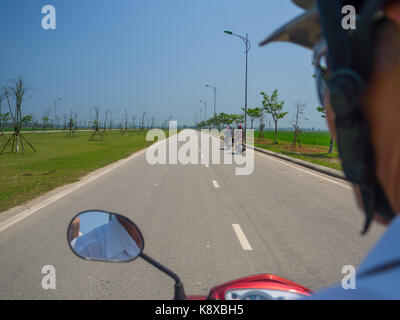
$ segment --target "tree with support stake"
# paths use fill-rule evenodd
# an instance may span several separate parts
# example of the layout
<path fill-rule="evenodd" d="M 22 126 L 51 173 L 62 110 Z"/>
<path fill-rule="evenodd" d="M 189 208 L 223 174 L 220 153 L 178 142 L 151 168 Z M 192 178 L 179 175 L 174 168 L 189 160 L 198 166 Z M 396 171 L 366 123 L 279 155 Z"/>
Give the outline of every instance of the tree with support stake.
<path fill-rule="evenodd" d="M 75 136 L 76 136 L 78 128 L 78 115 L 75 111 L 74 116 L 74 132 Z"/>
<path fill-rule="evenodd" d="M 43 113 L 42 118 L 43 123 L 42 132 L 43 134 L 47 133 L 47 124 L 49 123 L 50 119 L 50 110 L 47 110 L 47 111 Z"/>
<path fill-rule="evenodd" d="M 102 141 L 103 139 L 103 135 L 101 131 L 100 133 L 99 126 L 99 108 L 95 107 L 94 106 L 95 114 L 95 120 L 93 121 L 94 129 L 94 130 L 89 140 L 92 141 L 96 139 L 96 137 L 98 141 Z"/>
<path fill-rule="evenodd" d="M 299 148 L 302 148 L 300 139 L 300 135 L 302 132 L 299 125 L 300 118 L 304 115 L 304 111 L 305 105 L 299 102 L 296 105 L 296 111 L 294 119 L 295 121 L 293 125 L 294 129 L 294 137 L 292 143 L 292 144 L 295 148 L 298 144 Z"/>
<path fill-rule="evenodd" d="M 127 109 L 125 109 L 125 114 L 123 120 L 125 124 L 124 128 L 123 129 L 122 125 L 121 123 L 120 130 L 121 135 L 126 135 L 128 132 L 128 116 Z"/>
<path fill-rule="evenodd" d="M 1 155 L 11 141 L 11 152 L 19 153 L 21 148 L 24 155 L 24 142 L 26 142 L 31 149 L 36 152 L 35 148 L 31 144 L 21 133 L 22 123 L 22 103 L 25 99 L 26 91 L 25 85 L 21 76 L 17 79 L 12 81 L 9 86 L 3 88 L 3 95 L 8 104 L 10 113 L 13 123 L 14 131 L 0 152 Z M 12 111 L 11 102 L 12 99 L 14 99 L 15 105 L 14 112 Z"/>
<path fill-rule="evenodd" d="M 105 119 L 102 133 L 103 135 L 107 135 L 106 129 L 108 114 L 109 114 L 109 110 L 106 110 Z"/>
<path fill-rule="evenodd" d="M 69 130 L 66 135 L 66 137 L 71 138 L 76 136 L 75 123 L 75 121 L 72 116 L 72 110 L 70 113 L 70 117 L 68 122 L 68 126 Z"/>
<path fill-rule="evenodd" d="M 144 131 L 144 124 L 146 112 L 145 111 L 142 115 L 141 132 L 142 131 Z M 171 117 L 170 118 L 171 120 Z"/>

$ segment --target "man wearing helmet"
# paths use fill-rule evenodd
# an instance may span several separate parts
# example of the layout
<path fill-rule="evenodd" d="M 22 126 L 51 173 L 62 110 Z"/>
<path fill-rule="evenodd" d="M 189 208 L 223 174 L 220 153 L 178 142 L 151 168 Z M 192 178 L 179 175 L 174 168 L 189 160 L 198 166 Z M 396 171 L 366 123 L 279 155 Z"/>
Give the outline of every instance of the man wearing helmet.
<path fill-rule="evenodd" d="M 358 204 L 365 213 L 366 218 L 363 233 L 366 233 L 373 220 L 388 225 L 388 229 L 375 247 L 364 260 L 357 271 L 356 289 L 345 289 L 340 285 L 324 290 L 313 297 L 317 299 L 400 299 L 400 199 L 400 6 L 400 0 L 291 0 L 297 5 L 307 11 L 279 29 L 260 44 L 264 45 L 276 41 L 286 41 L 298 44 L 314 51 L 314 62 L 319 98 L 326 109 L 328 124 L 331 132 L 337 141 L 345 175 L 349 181 L 353 184 Z M 345 28 L 342 23 L 345 16 L 343 8 L 350 5 L 357 11 L 356 29 Z"/>

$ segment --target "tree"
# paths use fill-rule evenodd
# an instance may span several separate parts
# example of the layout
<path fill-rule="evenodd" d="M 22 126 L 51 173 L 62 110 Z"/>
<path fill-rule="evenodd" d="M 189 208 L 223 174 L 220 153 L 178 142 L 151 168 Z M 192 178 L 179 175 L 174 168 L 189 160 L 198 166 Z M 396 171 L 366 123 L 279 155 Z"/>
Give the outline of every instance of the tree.
<path fill-rule="evenodd" d="M 70 116 L 68 122 L 68 127 L 69 129 L 66 135 L 66 137 L 67 137 L 71 138 L 76 136 L 76 132 L 75 128 L 76 122 L 72 116 L 72 109 L 70 112 Z"/>
<path fill-rule="evenodd" d="M 95 117 L 93 121 L 94 130 L 89 140 L 91 141 L 95 139 L 97 137 L 99 141 L 103 140 L 103 136 L 102 132 L 99 131 L 99 115 L 100 111 L 98 107 L 94 107 L 94 111 L 95 111 L 94 117 Z"/>
<path fill-rule="evenodd" d="M 74 129 L 75 135 L 76 137 L 76 133 L 78 129 L 78 115 L 75 111 L 74 116 Z"/>
<path fill-rule="evenodd" d="M 26 116 L 22 117 L 22 120 L 21 120 L 24 126 L 27 127 L 30 122 L 32 121 L 33 117 L 32 115 L 24 115 Z"/>
<path fill-rule="evenodd" d="M 302 131 L 301 132 L 299 124 L 300 119 L 304 114 L 304 110 L 305 106 L 306 105 L 299 102 L 296 105 L 296 111 L 295 115 L 294 120 L 295 121 L 293 125 L 294 129 L 294 136 L 292 144 L 294 146 L 299 145 L 300 149 L 301 147 L 300 135 Z"/>
<path fill-rule="evenodd" d="M 15 80 L 10 81 L 10 83 L 7 87 L 3 87 L 3 96 L 5 97 L 8 104 L 10 113 L 13 123 L 14 131 L 0 152 L 0 155 L 4 151 L 8 144 L 12 141 L 11 152 L 14 152 L 14 145 L 15 147 L 15 152 L 19 153 L 21 145 L 22 151 L 24 154 L 24 148 L 23 141 L 25 141 L 31 148 L 34 152 L 36 152 L 35 148 L 31 145 L 29 141 L 21 134 L 22 120 L 22 103 L 26 98 L 26 94 L 27 90 L 23 79 L 24 78 L 20 77 Z M 14 111 L 12 111 L 11 102 L 13 99 L 15 104 Z"/>
<path fill-rule="evenodd" d="M 317 106 L 317 111 L 321 113 L 321 117 L 324 118 L 326 118 L 326 109 L 323 107 L 319 106 L 318 108 Z M 333 138 L 331 134 L 330 139 L 330 144 L 328 153 L 330 154 L 333 153 Z"/>
<path fill-rule="evenodd" d="M 244 115 L 242 115 L 230 114 L 230 118 L 232 119 L 232 122 L 235 122 L 235 128 L 237 128 L 239 123 L 244 121 Z"/>
<path fill-rule="evenodd" d="M 67 118 L 65 113 L 63 116 L 63 131 L 66 131 L 67 125 Z"/>
<path fill-rule="evenodd" d="M 11 119 L 10 114 L 10 112 L 8 112 L 6 113 L 1 114 L 0 112 L 0 133 L 2 134 L 4 131 L 5 123 L 7 122 Z"/>
<path fill-rule="evenodd" d="M 50 120 L 50 111 L 51 113 L 50 109 L 46 111 L 45 111 L 42 116 L 43 126 L 42 130 L 44 134 L 45 132 L 46 134 L 47 126 L 47 125 Z"/>
<path fill-rule="evenodd" d="M 32 132 L 36 131 L 39 125 L 38 121 L 36 119 L 32 121 Z"/>
<path fill-rule="evenodd" d="M 233 120 L 231 116 L 232 115 L 227 114 L 222 112 L 223 113 L 219 113 L 218 117 L 221 124 L 227 126 L 232 124 Z"/>
<path fill-rule="evenodd" d="M 105 135 L 103 134 L 107 134 L 106 131 L 107 117 L 108 119 L 109 110 L 106 110 L 105 118 L 103 128 L 103 130 L 102 134 Z"/>
<path fill-rule="evenodd" d="M 143 132 L 144 128 L 144 125 L 146 112 L 143 112 L 142 117 L 141 129 Z"/>
<path fill-rule="evenodd" d="M 253 129 L 253 124 L 254 120 L 260 118 L 262 116 L 262 112 L 261 108 L 257 107 L 255 108 L 248 108 L 247 110 L 247 114 L 250 118 L 251 122 L 251 129 Z M 245 111 L 245 108 L 242 108 L 243 111 Z"/>
<path fill-rule="evenodd" d="M 264 110 L 271 115 L 275 124 L 274 144 L 278 144 L 277 137 L 278 125 L 278 121 L 283 118 L 289 113 L 287 112 L 282 112 L 283 108 L 285 102 L 283 101 L 279 102 L 278 90 L 276 89 L 275 89 L 272 94 L 273 95 L 269 96 L 264 92 L 260 92 L 263 97 L 262 103 L 264 107 Z"/>
<path fill-rule="evenodd" d="M 135 129 L 135 120 L 136 118 L 133 114 L 132 119 L 132 125 L 131 125 L 132 127 L 133 133 Z"/>
<path fill-rule="evenodd" d="M 205 128 L 207 124 L 206 123 L 204 120 L 199 123 L 197 125 L 199 129 Z"/>
<path fill-rule="evenodd" d="M 260 123 L 259 126 L 259 131 L 260 129 L 259 135 L 259 139 L 263 139 L 264 138 L 264 134 L 263 132 L 265 127 L 264 120 L 265 111 L 263 107 L 261 110 L 261 114 L 259 118 Z"/>

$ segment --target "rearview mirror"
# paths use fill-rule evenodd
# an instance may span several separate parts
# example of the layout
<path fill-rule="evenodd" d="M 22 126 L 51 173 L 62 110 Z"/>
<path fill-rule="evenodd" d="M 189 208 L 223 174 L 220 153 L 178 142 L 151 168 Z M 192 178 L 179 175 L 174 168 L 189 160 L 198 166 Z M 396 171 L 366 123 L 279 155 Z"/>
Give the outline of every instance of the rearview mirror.
<path fill-rule="evenodd" d="M 121 215 L 99 210 L 92 210 L 82 212 L 75 216 L 69 224 L 67 235 L 69 244 L 71 249 L 75 254 L 84 259 L 91 260 L 117 262 L 126 262 L 134 260 L 142 253 L 144 246 L 144 242 L 143 237 L 138 227 L 129 219 Z"/>

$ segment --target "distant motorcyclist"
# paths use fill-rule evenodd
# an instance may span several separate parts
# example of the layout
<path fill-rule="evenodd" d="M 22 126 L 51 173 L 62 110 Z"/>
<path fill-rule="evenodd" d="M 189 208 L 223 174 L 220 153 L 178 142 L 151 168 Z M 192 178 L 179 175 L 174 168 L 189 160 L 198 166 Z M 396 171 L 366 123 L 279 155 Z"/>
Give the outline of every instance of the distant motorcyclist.
<path fill-rule="evenodd" d="M 353 184 L 357 200 L 366 217 L 363 233 L 367 232 L 371 222 L 374 220 L 389 226 L 388 230 L 358 268 L 355 289 L 345 289 L 340 285 L 322 291 L 313 297 L 317 299 L 400 299 L 400 218 L 398 214 L 400 210 L 400 6 L 400 0 L 292 0 L 306 12 L 279 29 L 264 41 L 262 45 L 275 41 L 286 41 L 295 43 L 314 51 L 315 76 L 320 100 L 326 109 L 328 124 L 331 132 L 337 141 L 344 173 L 349 181 Z M 350 16 L 353 9 L 357 12 L 357 16 Z"/>
<path fill-rule="evenodd" d="M 242 153 L 244 150 L 244 141 L 243 126 L 239 124 L 237 130 L 235 130 L 235 152 L 238 154 L 242 154 Z"/>
<path fill-rule="evenodd" d="M 224 130 L 224 141 L 225 149 L 230 150 L 232 145 L 231 146 L 232 140 L 232 138 L 233 134 L 230 126 L 226 126 L 228 127 Z"/>

